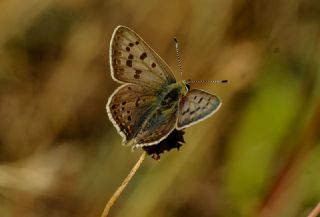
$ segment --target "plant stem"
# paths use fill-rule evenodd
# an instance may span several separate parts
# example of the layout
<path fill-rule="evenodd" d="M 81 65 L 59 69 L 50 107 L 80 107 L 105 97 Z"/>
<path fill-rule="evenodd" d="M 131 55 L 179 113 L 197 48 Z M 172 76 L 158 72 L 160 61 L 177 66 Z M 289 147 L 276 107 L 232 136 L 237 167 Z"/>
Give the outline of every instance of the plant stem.
<path fill-rule="evenodd" d="M 132 169 L 131 170 L 127 177 L 126 177 L 122 183 L 117 189 L 107 203 L 101 216 L 102 217 L 107 217 L 111 208 L 119 197 L 123 191 L 126 187 L 129 182 L 135 174 L 137 170 L 138 170 L 145 158 L 147 154 L 146 152 L 143 152 L 139 159 Z"/>
<path fill-rule="evenodd" d="M 320 215 L 320 201 L 317 205 L 308 216 L 309 217 L 317 217 L 318 215 L 319 213 Z"/>

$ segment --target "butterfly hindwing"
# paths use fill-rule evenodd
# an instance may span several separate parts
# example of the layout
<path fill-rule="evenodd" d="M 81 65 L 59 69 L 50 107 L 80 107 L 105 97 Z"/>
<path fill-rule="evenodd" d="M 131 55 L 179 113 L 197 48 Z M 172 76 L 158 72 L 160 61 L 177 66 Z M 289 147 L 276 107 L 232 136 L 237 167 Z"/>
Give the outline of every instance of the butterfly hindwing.
<path fill-rule="evenodd" d="M 125 144 L 133 138 L 140 131 L 142 124 L 147 118 L 153 110 L 153 108 L 156 98 L 154 93 L 152 89 L 137 85 L 133 84 L 125 84 L 116 89 L 109 99 L 107 105 L 107 110 L 109 118 L 120 134 L 123 138 L 123 144 Z"/>
<path fill-rule="evenodd" d="M 177 129 L 182 129 L 199 122 L 209 117 L 213 114 L 220 108 L 221 104 L 221 100 L 216 96 L 203 91 L 197 89 L 193 89 L 186 94 L 182 99 L 180 103 L 179 110 L 177 125 Z"/>
<path fill-rule="evenodd" d="M 157 89 L 162 85 L 176 82 L 176 81 L 169 67 L 150 47 L 137 33 L 127 27 L 122 26 L 118 26 L 114 31 L 110 44 L 110 57 L 111 73 L 114 80 L 121 82 L 133 83 Z"/>
<path fill-rule="evenodd" d="M 167 109 L 163 109 L 162 107 L 158 107 L 154 109 L 153 113 L 151 113 L 149 117 L 144 123 L 138 134 L 136 136 L 135 141 L 136 147 L 143 146 L 151 145 L 159 143 L 162 139 L 166 138 L 175 128 L 176 122 L 177 122 L 178 102 L 175 104 L 173 104 L 173 106 Z"/>

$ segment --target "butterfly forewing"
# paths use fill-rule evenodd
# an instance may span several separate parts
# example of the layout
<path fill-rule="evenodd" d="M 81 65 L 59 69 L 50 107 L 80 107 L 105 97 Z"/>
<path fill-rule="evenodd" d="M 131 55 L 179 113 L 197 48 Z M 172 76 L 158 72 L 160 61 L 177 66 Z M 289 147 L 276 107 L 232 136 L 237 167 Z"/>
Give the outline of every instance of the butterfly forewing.
<path fill-rule="evenodd" d="M 136 135 L 141 129 L 142 124 L 147 118 L 153 110 L 153 107 L 156 99 L 154 91 L 151 89 L 143 86 L 139 86 L 134 84 L 126 84 L 119 87 L 113 94 L 109 99 L 107 106 L 108 115 L 110 119 L 120 134 L 123 138 L 123 143 L 125 144 L 129 141 L 136 136 Z"/>
<path fill-rule="evenodd" d="M 213 114 L 220 108 L 221 104 L 221 100 L 216 96 L 210 94 L 201 90 L 195 89 L 193 89 L 186 94 L 180 102 L 178 119 L 177 126 L 178 129 L 182 129 L 205 119 L 209 117 Z"/>
<path fill-rule="evenodd" d="M 176 82 L 170 68 L 143 40 L 138 34 L 128 28 L 123 26 L 118 26 L 114 32 L 110 44 L 110 61 L 112 78 L 120 82 L 134 83 L 135 84 L 146 86 L 153 88 L 159 88 L 160 86 Z"/>

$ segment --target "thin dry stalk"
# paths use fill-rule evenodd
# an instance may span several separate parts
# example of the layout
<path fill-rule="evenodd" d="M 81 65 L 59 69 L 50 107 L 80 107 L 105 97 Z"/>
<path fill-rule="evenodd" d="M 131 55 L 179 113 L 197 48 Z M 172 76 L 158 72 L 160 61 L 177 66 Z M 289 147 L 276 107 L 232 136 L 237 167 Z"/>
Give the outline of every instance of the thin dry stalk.
<path fill-rule="evenodd" d="M 127 177 L 126 177 L 122 183 L 115 192 L 112 196 L 107 203 L 101 216 L 102 217 L 107 217 L 111 208 L 119 197 L 123 191 L 126 187 L 129 182 L 135 174 L 137 170 L 138 170 L 145 158 L 147 153 L 146 152 L 142 152 L 144 153 L 142 154 L 137 162 L 131 170 Z"/>
<path fill-rule="evenodd" d="M 317 205 L 308 216 L 309 217 L 317 217 L 320 213 L 320 201 Z"/>

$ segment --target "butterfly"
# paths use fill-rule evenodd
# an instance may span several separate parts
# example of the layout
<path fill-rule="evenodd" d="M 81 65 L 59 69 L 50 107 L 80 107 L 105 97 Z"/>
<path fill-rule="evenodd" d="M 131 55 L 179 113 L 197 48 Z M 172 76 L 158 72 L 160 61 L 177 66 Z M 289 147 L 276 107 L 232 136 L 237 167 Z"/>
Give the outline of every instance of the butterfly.
<path fill-rule="evenodd" d="M 109 54 L 111 71 L 111 75 L 114 80 L 123 84 L 115 90 L 109 98 L 106 107 L 108 116 L 111 121 L 123 139 L 122 143 L 134 148 L 153 145 L 157 144 L 163 140 L 175 129 L 180 130 L 195 124 L 213 115 L 221 106 L 221 101 L 219 97 L 198 89 L 189 90 L 188 82 L 184 80 L 177 82 L 169 66 L 161 58 L 139 35 L 129 28 L 124 26 L 117 26 L 114 31 L 111 38 Z"/>

